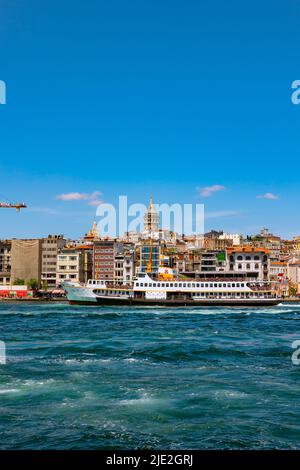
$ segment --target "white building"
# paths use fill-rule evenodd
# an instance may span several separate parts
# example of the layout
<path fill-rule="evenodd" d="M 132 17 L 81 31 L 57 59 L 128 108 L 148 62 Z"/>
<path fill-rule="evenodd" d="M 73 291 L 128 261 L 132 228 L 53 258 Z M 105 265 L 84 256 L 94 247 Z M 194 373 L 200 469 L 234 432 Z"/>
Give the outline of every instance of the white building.
<path fill-rule="evenodd" d="M 92 277 L 92 250 L 73 248 L 63 248 L 57 255 L 56 285 L 60 285 L 63 281 L 67 280 L 71 280 L 75 282 L 85 282 Z"/>
<path fill-rule="evenodd" d="M 221 240 L 232 240 L 233 247 L 234 246 L 239 246 L 241 242 L 241 236 L 240 234 L 236 234 L 224 233 L 217 237 Z"/>
<path fill-rule="evenodd" d="M 116 254 L 114 260 L 114 281 L 118 284 L 122 285 L 123 284 L 128 284 L 132 283 L 135 271 L 134 266 L 134 250 L 130 250 L 122 252 Z"/>
<path fill-rule="evenodd" d="M 269 255 L 269 251 L 264 248 L 258 248 L 247 245 L 248 246 L 228 247 L 226 251 L 227 255 L 226 264 L 226 270 L 237 272 L 256 273 L 258 280 L 265 281 L 269 281 L 269 268 L 270 264 Z"/>
<path fill-rule="evenodd" d="M 288 278 L 291 284 L 291 286 L 296 288 L 297 292 L 297 294 L 300 294 L 300 261 L 295 261 L 288 264 Z"/>

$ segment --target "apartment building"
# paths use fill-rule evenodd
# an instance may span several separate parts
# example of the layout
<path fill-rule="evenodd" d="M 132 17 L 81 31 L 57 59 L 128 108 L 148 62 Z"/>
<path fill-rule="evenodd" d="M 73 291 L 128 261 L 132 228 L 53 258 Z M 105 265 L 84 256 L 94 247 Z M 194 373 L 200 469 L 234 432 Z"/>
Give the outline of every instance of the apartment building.
<path fill-rule="evenodd" d="M 13 285 L 16 279 L 21 279 L 27 282 L 31 279 L 37 280 L 39 288 L 41 284 L 42 256 L 42 239 L 11 239 L 11 282 Z"/>
<path fill-rule="evenodd" d="M 255 247 L 248 245 L 244 246 L 234 247 L 228 247 L 226 251 L 227 255 L 226 266 L 226 270 L 234 272 L 256 273 L 258 280 L 265 281 L 269 280 L 269 273 L 270 265 L 269 254 L 269 250 L 265 248 Z"/>
<path fill-rule="evenodd" d="M 7 240 L 2 240 L 4 241 L 0 241 L 0 285 L 4 285 L 5 286 L 10 285 L 11 281 L 11 241 Z"/>
<path fill-rule="evenodd" d="M 56 274 L 57 268 L 57 256 L 59 251 L 65 246 L 67 242 L 63 235 L 48 235 L 48 237 L 42 239 L 42 257 L 41 280 L 41 284 L 43 288 L 52 289 L 56 288 L 57 282 L 57 278 Z"/>
<path fill-rule="evenodd" d="M 57 257 L 56 280 L 56 285 L 59 286 L 62 282 L 66 280 L 70 280 L 74 282 L 85 283 L 92 278 L 92 261 L 93 253 L 90 247 L 66 247 L 58 251 Z"/>

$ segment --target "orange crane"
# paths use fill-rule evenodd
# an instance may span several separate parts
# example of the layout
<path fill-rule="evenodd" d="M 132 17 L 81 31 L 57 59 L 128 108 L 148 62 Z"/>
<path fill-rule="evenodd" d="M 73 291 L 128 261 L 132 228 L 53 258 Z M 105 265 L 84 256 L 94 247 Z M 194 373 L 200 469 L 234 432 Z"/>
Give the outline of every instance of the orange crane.
<path fill-rule="evenodd" d="M 152 240 L 151 238 L 150 251 L 149 256 L 149 260 L 147 264 L 147 273 L 151 273 L 152 271 L 152 251 L 153 253 L 152 246 Z"/>
<path fill-rule="evenodd" d="M 25 208 L 28 206 L 24 203 L 14 203 L 0 202 L 0 208 L 14 208 L 18 211 L 23 208 Z"/>

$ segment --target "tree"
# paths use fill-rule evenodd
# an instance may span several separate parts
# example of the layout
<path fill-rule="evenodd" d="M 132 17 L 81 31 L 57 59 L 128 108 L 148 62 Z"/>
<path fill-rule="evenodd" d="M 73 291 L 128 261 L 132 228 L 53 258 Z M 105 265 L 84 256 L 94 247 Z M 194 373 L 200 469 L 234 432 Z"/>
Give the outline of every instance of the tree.
<path fill-rule="evenodd" d="M 43 283 L 43 290 L 47 292 L 48 290 L 48 283 L 46 279 Z"/>
<path fill-rule="evenodd" d="M 24 279 L 16 278 L 14 281 L 14 285 L 25 285 L 25 281 Z"/>
<path fill-rule="evenodd" d="M 297 293 L 297 288 L 290 286 L 289 289 L 289 295 L 293 297 L 296 297 Z"/>
<path fill-rule="evenodd" d="M 27 282 L 29 288 L 32 290 L 37 290 L 38 286 L 38 282 L 35 278 L 31 278 L 28 282 L 28 284 Z"/>

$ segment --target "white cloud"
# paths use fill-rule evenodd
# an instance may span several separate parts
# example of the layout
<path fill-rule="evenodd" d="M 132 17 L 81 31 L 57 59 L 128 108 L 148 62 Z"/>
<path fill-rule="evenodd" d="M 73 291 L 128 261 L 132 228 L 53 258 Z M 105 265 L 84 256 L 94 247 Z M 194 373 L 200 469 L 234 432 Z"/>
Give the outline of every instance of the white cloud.
<path fill-rule="evenodd" d="M 93 206 L 97 206 L 103 203 L 103 201 L 99 199 L 92 199 L 94 200 L 90 200 L 88 203 L 88 205 Z"/>
<path fill-rule="evenodd" d="M 213 193 L 221 191 L 226 189 L 224 186 L 215 184 L 217 185 L 208 186 L 201 188 L 197 188 L 201 196 L 206 197 L 210 197 Z"/>
<path fill-rule="evenodd" d="M 257 195 L 256 198 L 259 199 L 276 200 L 280 198 L 276 195 L 270 192 L 268 192 L 262 195 Z"/>
<path fill-rule="evenodd" d="M 78 201 L 82 200 L 89 201 L 89 205 L 99 205 L 99 197 L 102 193 L 99 191 L 94 191 L 94 192 L 90 194 L 86 193 L 74 192 L 67 193 L 63 193 L 57 196 L 56 199 L 63 201 Z"/>
<path fill-rule="evenodd" d="M 226 217 L 235 216 L 239 215 L 239 212 L 235 211 L 217 211 L 213 212 L 205 212 L 205 217 L 206 219 L 213 218 Z"/>

